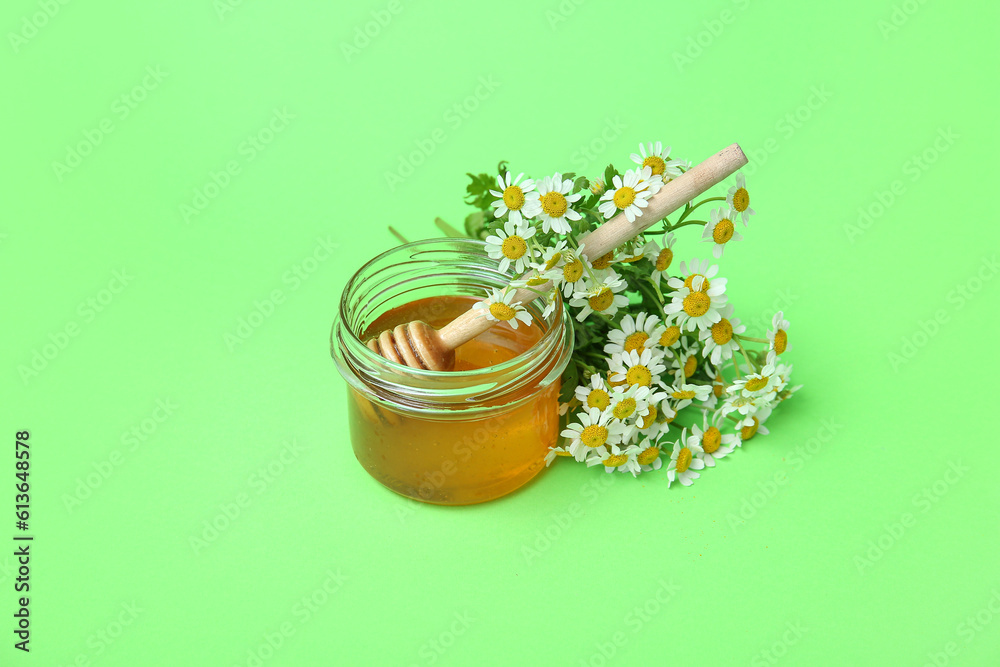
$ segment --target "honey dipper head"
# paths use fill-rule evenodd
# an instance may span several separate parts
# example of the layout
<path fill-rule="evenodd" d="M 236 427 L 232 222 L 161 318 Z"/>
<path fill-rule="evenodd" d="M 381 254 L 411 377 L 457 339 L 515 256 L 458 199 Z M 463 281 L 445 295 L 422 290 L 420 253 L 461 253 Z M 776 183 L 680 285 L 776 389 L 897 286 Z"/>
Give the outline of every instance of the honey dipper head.
<path fill-rule="evenodd" d="M 414 368 L 438 371 L 449 371 L 454 368 L 455 360 L 454 350 L 446 349 L 442 343 L 437 331 L 422 321 L 414 321 L 383 332 L 377 336 L 367 341 L 367 346 L 376 353 L 394 362 Z"/>

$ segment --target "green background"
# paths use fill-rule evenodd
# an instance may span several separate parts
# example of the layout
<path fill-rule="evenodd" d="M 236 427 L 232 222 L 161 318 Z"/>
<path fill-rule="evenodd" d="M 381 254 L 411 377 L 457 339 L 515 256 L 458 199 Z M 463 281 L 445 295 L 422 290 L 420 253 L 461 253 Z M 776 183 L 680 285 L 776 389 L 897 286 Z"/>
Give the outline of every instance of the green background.
<path fill-rule="evenodd" d="M 992 352 L 998 291 L 992 193 L 996 186 L 997 6 L 989 3 L 715 1 L 704 3 L 541 2 L 472 3 L 179 2 L 167 6 L 16 0 L 0 11 L 5 109 L 0 264 L 3 276 L 2 480 L 0 493 L 13 535 L 13 434 L 31 429 L 32 637 L 30 656 L 12 648 L 14 558 L 0 555 L 1 664 L 73 665 L 254 665 L 428 664 L 996 664 L 1000 651 L 1000 526 Z M 763 324 L 778 307 L 789 317 L 795 380 L 806 388 L 770 419 L 771 435 L 756 438 L 688 488 L 667 488 L 664 474 L 631 478 L 561 462 L 519 492 L 496 502 L 456 510 L 407 502 L 379 486 L 356 464 L 347 435 L 344 386 L 328 353 L 328 336 L 341 288 L 362 262 L 395 244 L 388 223 L 412 239 L 435 236 L 434 216 L 461 224 L 466 171 L 489 171 L 502 158 L 538 178 L 559 169 L 596 176 L 610 160 L 624 168 L 639 142 L 657 140 L 696 163 L 735 140 L 749 154 L 748 184 L 758 216 L 721 261 L 738 317 Z M 696 228 L 679 232 L 678 259 L 709 256 Z"/>

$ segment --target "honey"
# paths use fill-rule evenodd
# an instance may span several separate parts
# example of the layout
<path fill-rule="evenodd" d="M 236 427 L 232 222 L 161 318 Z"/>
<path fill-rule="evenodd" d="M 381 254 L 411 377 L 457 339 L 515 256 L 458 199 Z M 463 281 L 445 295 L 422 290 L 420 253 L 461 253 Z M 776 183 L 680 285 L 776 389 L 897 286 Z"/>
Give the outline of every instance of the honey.
<path fill-rule="evenodd" d="M 502 398 L 503 404 L 514 407 L 494 410 L 488 416 L 476 413 L 457 419 L 430 418 L 424 415 L 373 403 L 353 389 L 348 411 L 353 447 L 358 460 L 373 477 L 392 490 L 428 502 L 450 504 L 471 504 L 509 493 L 527 482 L 543 468 L 545 454 L 558 439 L 558 403 L 559 385 L 558 380 L 539 393 L 525 387 Z M 503 323 L 457 348 L 455 372 L 486 369 L 508 361 L 533 347 L 544 333 L 535 321 L 530 325 L 520 324 L 517 330 Z M 375 320 L 360 337 L 365 339 L 400 324 L 419 319 L 438 329 L 469 309 L 477 300 L 467 296 L 445 296 L 418 300 L 393 309 Z M 497 407 L 496 398 L 482 407 Z"/>
<path fill-rule="evenodd" d="M 331 354 L 348 386 L 346 404 L 351 443 L 357 459 L 370 475 L 396 493 L 425 502 L 449 505 L 465 505 L 498 498 L 524 485 L 544 468 L 545 454 L 559 439 L 558 381 L 572 354 L 573 329 L 557 294 L 555 308 L 546 310 L 544 297 L 525 305 L 532 322 L 513 329 L 509 323 L 500 323 L 456 349 L 456 370 L 449 372 L 415 369 L 396 364 L 370 350 L 364 342 L 384 330 L 418 319 L 439 329 L 483 298 L 484 290 L 506 287 L 510 279 L 487 254 L 483 241 L 468 239 L 438 239 L 402 245 L 369 261 L 351 278 L 344 290 L 331 335 Z"/>

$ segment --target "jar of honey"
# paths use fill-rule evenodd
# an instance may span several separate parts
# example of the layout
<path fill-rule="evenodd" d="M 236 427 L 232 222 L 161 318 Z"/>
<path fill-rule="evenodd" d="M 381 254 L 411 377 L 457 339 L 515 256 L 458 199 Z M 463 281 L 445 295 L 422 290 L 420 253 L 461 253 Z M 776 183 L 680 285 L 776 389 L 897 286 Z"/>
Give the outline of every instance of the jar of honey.
<path fill-rule="evenodd" d="M 509 323 L 498 323 L 485 333 L 457 348 L 455 371 L 432 371 L 401 366 L 375 353 L 364 344 L 366 340 L 399 324 L 419 319 L 438 329 L 483 299 L 488 288 L 504 288 L 510 279 L 487 254 L 484 242 L 468 239 L 437 239 L 406 244 L 386 252 L 366 263 L 346 284 L 331 334 L 331 353 L 347 385 L 347 408 L 352 446 L 359 462 L 376 480 L 397 493 L 424 502 L 449 505 L 471 504 L 498 498 L 524 485 L 543 469 L 546 452 L 559 438 L 558 399 L 561 375 L 572 354 L 573 328 L 558 295 L 556 306 L 546 317 L 544 297 L 525 305 L 532 322 L 513 329 Z"/>

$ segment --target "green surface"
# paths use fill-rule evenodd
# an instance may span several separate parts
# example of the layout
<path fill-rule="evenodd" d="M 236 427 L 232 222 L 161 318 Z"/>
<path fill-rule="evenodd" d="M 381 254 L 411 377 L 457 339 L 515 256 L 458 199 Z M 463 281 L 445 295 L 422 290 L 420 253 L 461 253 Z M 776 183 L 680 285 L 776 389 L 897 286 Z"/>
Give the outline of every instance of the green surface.
<path fill-rule="evenodd" d="M 160 6 L 16 0 L 1 11 L 6 43 L 0 64 L 6 94 L 0 256 L 3 278 L 2 489 L 6 542 L 14 532 L 14 437 L 19 429 L 31 430 L 31 654 L 13 649 L 14 546 L 0 551 L 0 609 L 6 619 L 0 663 L 51 665 L 606 664 L 995 665 L 1000 655 L 1000 523 L 992 381 L 998 362 L 985 348 L 997 328 L 999 230 L 991 220 L 997 169 L 995 4 L 922 2 L 750 2 L 671 3 L 521 2 L 503 4 L 184 2 Z M 411 238 L 432 237 L 434 216 L 461 223 L 466 171 L 491 169 L 500 158 L 539 178 L 558 169 L 596 175 L 612 160 L 623 167 L 639 142 L 660 139 L 694 163 L 737 140 L 754 161 L 746 171 L 757 217 L 721 262 L 737 312 L 746 322 L 783 308 L 790 320 L 796 380 L 807 387 L 770 419 L 771 436 L 757 438 L 688 488 L 667 488 L 665 475 L 628 478 L 562 462 L 519 492 L 497 502 L 457 509 L 410 504 L 380 487 L 356 463 L 347 438 L 344 386 L 328 354 L 329 330 L 341 288 L 362 262 L 393 245 L 390 222 Z M 695 230 L 681 230 L 677 259 L 707 256 Z"/>

